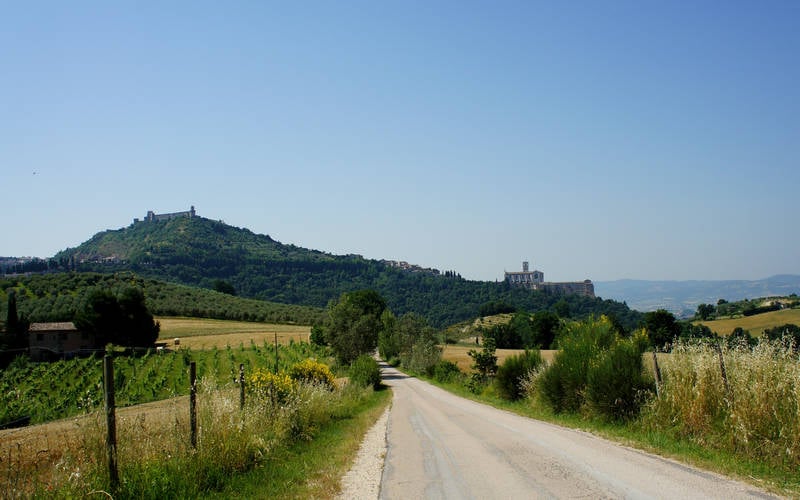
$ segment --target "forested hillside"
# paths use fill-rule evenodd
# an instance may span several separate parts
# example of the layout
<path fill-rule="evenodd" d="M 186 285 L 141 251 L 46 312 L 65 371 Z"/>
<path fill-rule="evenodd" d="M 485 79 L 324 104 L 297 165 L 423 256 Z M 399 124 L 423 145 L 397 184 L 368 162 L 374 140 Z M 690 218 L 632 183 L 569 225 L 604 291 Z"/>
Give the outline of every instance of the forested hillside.
<path fill-rule="evenodd" d="M 104 289 L 117 293 L 127 287 L 141 288 L 144 293 L 146 304 L 152 314 L 164 316 L 184 316 L 223 319 L 311 325 L 321 320 L 324 313 L 322 309 L 308 306 L 284 304 L 236 297 L 215 291 L 138 277 L 129 271 L 110 274 L 66 272 L 26 277 L 0 279 L 0 317 L 5 318 L 9 289 L 17 290 L 17 304 L 19 315 L 31 322 L 56 321 L 71 321 L 78 310 L 82 309 L 89 294 L 94 289 Z"/>
<path fill-rule="evenodd" d="M 56 266 L 82 271 L 110 272 L 128 270 L 142 276 L 208 288 L 217 280 L 229 281 L 239 296 L 284 303 L 323 307 L 332 299 L 345 292 L 368 288 L 377 290 L 396 314 L 415 312 L 427 318 L 432 325 L 441 326 L 476 317 L 482 305 L 491 302 L 505 302 L 521 310 L 534 311 L 553 308 L 558 302 L 560 308 L 574 317 L 584 317 L 591 314 L 613 314 L 628 327 L 636 326 L 641 315 L 619 302 L 571 295 L 561 296 L 510 288 L 506 283 L 463 280 L 456 273 L 412 272 L 397 268 L 380 261 L 365 259 L 356 255 L 339 256 L 280 243 L 267 236 L 200 217 L 155 222 L 138 222 L 126 228 L 99 233 L 78 247 L 60 252 L 52 261 Z"/>

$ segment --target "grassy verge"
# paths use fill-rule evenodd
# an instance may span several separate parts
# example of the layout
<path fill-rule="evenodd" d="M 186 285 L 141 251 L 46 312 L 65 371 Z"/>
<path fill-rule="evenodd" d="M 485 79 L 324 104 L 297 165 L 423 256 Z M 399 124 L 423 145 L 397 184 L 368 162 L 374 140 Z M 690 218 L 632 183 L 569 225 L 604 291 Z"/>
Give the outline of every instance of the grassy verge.
<path fill-rule="evenodd" d="M 800 471 L 795 467 L 777 467 L 762 460 L 751 459 L 723 450 L 713 449 L 686 438 L 682 438 L 671 433 L 649 429 L 639 419 L 627 423 L 613 422 L 589 415 L 565 413 L 555 413 L 540 401 L 528 399 L 512 402 L 500 398 L 491 386 L 479 394 L 472 393 L 459 381 L 444 383 L 425 377 L 421 377 L 433 384 L 457 395 L 527 417 L 566 427 L 584 431 L 638 449 L 682 462 L 696 467 L 726 475 L 778 494 L 793 497 L 800 497 Z"/>
<path fill-rule="evenodd" d="M 391 390 L 385 389 L 375 392 L 368 398 L 361 401 L 352 417 L 333 421 L 319 432 L 312 441 L 299 442 L 276 453 L 259 468 L 234 478 L 224 490 L 212 498 L 229 498 L 233 496 L 240 498 L 330 498 L 338 494 L 340 481 L 354 461 L 363 437 L 383 412 L 391 400 Z"/>

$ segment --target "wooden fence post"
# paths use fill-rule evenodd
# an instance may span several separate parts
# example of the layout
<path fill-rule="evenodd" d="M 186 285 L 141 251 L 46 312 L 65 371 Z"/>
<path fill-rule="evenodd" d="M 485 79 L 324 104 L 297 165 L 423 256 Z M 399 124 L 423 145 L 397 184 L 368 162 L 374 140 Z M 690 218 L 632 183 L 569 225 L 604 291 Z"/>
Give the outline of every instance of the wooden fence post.
<path fill-rule="evenodd" d="M 196 379 L 196 362 L 192 361 L 189 368 L 190 388 L 190 440 L 192 448 L 196 450 L 197 444 L 197 419 L 196 396 L 197 392 Z"/>
<path fill-rule="evenodd" d="M 730 405 L 733 405 L 733 395 L 729 383 L 728 379 L 721 346 L 720 344 L 716 344 L 716 349 L 718 354 L 721 373 L 724 389 Z"/>
<path fill-rule="evenodd" d="M 657 397 L 661 396 L 660 395 L 660 389 L 662 382 L 661 374 L 657 358 L 657 354 L 654 349 L 652 353 L 654 367 L 655 381 Z"/>
<path fill-rule="evenodd" d="M 277 374 L 279 369 L 279 357 L 278 344 L 277 333 L 276 331 L 274 335 L 275 355 L 275 360 L 274 373 Z"/>
<path fill-rule="evenodd" d="M 244 364 L 240 364 L 239 369 L 239 377 L 238 381 L 240 388 L 240 410 L 243 410 L 245 405 L 245 385 L 244 368 Z"/>
<path fill-rule="evenodd" d="M 115 407 L 114 373 L 113 364 L 113 358 L 109 355 L 105 355 L 104 360 L 104 398 L 107 428 L 107 434 L 106 443 L 108 459 L 109 479 L 112 490 L 118 486 L 119 480 L 117 461 L 117 447 L 116 430 Z"/>

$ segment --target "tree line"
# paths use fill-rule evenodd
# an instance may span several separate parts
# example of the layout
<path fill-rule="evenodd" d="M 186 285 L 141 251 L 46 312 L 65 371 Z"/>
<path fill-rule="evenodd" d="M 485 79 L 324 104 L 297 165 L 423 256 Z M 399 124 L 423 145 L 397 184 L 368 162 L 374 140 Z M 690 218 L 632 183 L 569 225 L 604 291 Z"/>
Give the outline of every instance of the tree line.
<path fill-rule="evenodd" d="M 339 256 L 280 243 L 269 237 L 199 217 L 158 222 L 134 224 L 127 228 L 100 233 L 77 248 L 58 253 L 55 260 L 73 263 L 78 270 L 100 272 L 133 271 L 140 276 L 212 289 L 220 279 L 231 285 L 237 296 L 321 308 L 344 293 L 365 289 L 377 290 L 396 314 L 417 313 L 437 328 L 476 317 L 482 305 L 494 301 L 508 303 L 516 309 L 531 312 L 550 309 L 558 304 L 562 311 L 558 314 L 581 319 L 591 315 L 614 314 L 626 328 L 634 328 L 640 320 L 640 313 L 631 310 L 623 303 L 574 295 L 564 296 L 510 287 L 507 282 L 466 281 L 456 271 L 447 271 L 443 274 L 409 272 L 376 260 L 365 259 L 356 255 Z M 121 255 L 118 259 L 106 260 L 109 255 Z"/>

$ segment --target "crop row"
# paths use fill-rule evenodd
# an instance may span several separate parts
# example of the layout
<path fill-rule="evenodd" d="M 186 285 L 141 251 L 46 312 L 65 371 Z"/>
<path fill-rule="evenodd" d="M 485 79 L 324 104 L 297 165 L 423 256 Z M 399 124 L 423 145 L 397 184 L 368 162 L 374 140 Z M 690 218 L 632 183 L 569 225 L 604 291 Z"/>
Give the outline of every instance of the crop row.
<path fill-rule="evenodd" d="M 185 394 L 189 391 L 188 367 L 192 361 L 196 362 L 198 378 L 207 378 L 218 384 L 234 383 L 241 363 L 248 373 L 256 368 L 271 369 L 275 366 L 276 346 L 266 344 L 197 351 L 186 349 L 162 352 L 150 351 L 140 356 L 116 356 L 114 362 L 116 400 L 118 407 L 158 400 Z M 32 363 L 22 356 L 0 373 L 0 424 L 28 415 L 33 423 L 39 423 L 92 411 L 103 404 L 102 358 L 98 357 L 79 358 L 48 363 Z M 327 358 L 327 352 L 322 348 L 303 343 L 278 346 L 277 357 L 279 368 L 285 369 L 306 358 Z"/>

